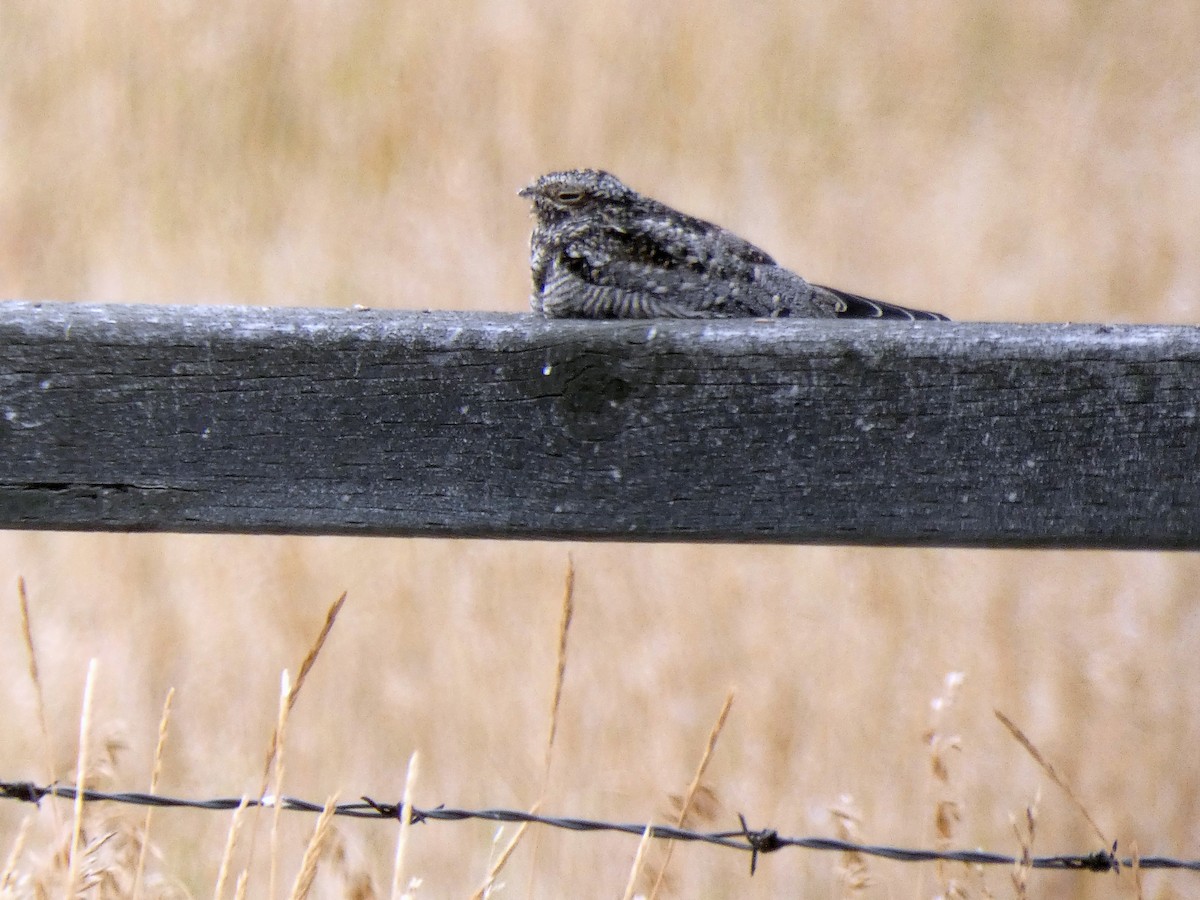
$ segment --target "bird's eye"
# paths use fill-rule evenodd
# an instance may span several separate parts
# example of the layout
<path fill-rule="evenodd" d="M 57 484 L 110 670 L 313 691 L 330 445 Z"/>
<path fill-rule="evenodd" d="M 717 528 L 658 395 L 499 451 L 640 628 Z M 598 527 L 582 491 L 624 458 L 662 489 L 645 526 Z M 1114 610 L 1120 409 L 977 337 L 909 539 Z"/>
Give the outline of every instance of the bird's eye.
<path fill-rule="evenodd" d="M 567 204 L 572 205 L 580 203 L 583 199 L 584 194 L 580 191 L 567 189 L 565 190 L 560 190 L 557 195 L 557 199 L 561 202 Z"/>

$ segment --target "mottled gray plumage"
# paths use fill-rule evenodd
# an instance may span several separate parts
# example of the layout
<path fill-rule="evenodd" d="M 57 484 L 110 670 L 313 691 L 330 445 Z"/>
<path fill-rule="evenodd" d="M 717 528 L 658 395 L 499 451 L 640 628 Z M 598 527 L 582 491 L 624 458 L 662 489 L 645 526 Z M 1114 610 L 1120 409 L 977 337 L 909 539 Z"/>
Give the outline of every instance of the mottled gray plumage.
<path fill-rule="evenodd" d="M 550 317 L 603 318 L 653 318 L 786 317 L 823 318 L 945 319 L 941 314 L 909 309 L 808 282 L 776 263 L 766 252 L 715 224 L 682 213 L 634 191 L 607 172 L 588 169 L 549 173 L 519 192 L 532 202 L 535 221 L 531 239 L 532 307 Z"/>

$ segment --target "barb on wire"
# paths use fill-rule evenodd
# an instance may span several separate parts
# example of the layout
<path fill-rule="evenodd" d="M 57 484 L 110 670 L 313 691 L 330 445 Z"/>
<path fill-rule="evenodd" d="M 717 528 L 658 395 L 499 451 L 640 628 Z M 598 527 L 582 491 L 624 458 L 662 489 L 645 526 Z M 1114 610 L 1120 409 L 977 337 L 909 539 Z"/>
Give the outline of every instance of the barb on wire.
<path fill-rule="evenodd" d="M 705 843 L 751 853 L 751 875 L 756 869 L 759 855 L 790 847 L 846 853 L 857 853 L 904 862 L 946 861 L 980 865 L 1014 865 L 1021 861 L 1018 857 L 975 850 L 945 851 L 862 844 L 830 838 L 780 836 L 775 829 L 751 829 L 740 813 L 740 829 L 722 832 L 698 832 L 666 825 L 650 825 L 648 831 L 653 838 Z M 217 810 L 236 810 L 243 802 L 243 797 L 196 800 L 140 793 L 111 793 L 59 785 L 42 786 L 29 782 L 0 782 L 0 799 L 11 799 L 39 804 L 45 797 L 73 800 L 80 795 L 84 802 L 112 802 L 132 805 Z M 540 815 L 518 810 L 496 809 L 465 810 L 439 806 L 428 809 L 413 808 L 410 822 L 482 820 L 513 823 L 530 823 L 571 830 L 618 832 L 641 837 L 648 825 Z M 1033 868 L 1085 872 L 1107 872 L 1133 866 L 1132 858 L 1117 856 L 1115 843 L 1112 848 L 1087 854 L 1035 857 L 1025 863 Z M 334 815 L 365 819 L 388 820 L 398 819 L 400 806 L 363 797 L 360 802 L 337 804 Z M 295 798 L 266 796 L 245 801 L 247 806 L 278 807 L 282 810 L 321 813 L 325 805 Z M 1136 863 L 1140 869 L 1174 869 L 1200 872 L 1200 860 L 1183 860 L 1160 856 L 1139 856 Z"/>

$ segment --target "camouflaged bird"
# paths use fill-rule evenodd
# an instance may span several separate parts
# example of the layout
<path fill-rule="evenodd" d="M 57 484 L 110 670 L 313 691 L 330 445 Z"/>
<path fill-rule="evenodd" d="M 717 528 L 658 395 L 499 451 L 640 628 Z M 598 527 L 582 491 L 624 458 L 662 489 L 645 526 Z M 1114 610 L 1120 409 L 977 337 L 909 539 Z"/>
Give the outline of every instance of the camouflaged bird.
<path fill-rule="evenodd" d="M 764 251 L 717 225 L 688 215 L 630 189 L 608 172 L 588 169 L 548 173 L 518 193 L 532 202 L 535 221 L 531 239 L 532 307 L 546 316 L 601 319 L 774 317 L 922 320 L 946 320 L 942 314 L 914 310 L 811 283 L 779 265 Z"/>

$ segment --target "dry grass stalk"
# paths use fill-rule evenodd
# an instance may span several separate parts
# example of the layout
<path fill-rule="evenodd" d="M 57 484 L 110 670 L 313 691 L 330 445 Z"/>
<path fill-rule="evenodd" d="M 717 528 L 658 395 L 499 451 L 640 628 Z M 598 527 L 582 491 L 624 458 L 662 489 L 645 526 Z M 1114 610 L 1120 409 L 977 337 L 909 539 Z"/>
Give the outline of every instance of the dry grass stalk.
<path fill-rule="evenodd" d="M 302 662 L 295 684 L 289 696 L 289 703 L 293 705 L 326 641 L 347 598 L 347 592 L 343 592 L 327 612 L 326 618 L 318 635 Z"/>
<path fill-rule="evenodd" d="M 1131 855 L 1130 866 L 1134 884 L 1136 900 L 1144 900 L 1144 887 L 1142 877 L 1142 871 L 1140 865 L 1140 853 L 1137 841 L 1131 842 Z"/>
<path fill-rule="evenodd" d="M 540 800 L 545 798 L 552 761 L 553 751 L 558 728 L 559 714 L 564 685 L 569 631 L 574 612 L 574 597 L 575 575 L 573 559 L 568 553 L 561 617 L 559 625 L 554 686 L 550 711 L 548 732 L 545 746 L 542 790 Z"/>
<path fill-rule="evenodd" d="M 648 823 L 640 839 L 631 868 L 625 891 L 623 895 L 623 900 L 633 900 L 637 883 L 648 847 L 649 847 L 652 835 L 653 825 Z"/>
<path fill-rule="evenodd" d="M 33 815 L 24 816 L 3 868 L 0 872 L 0 892 L 9 891 L 14 887 L 16 864 L 21 855 L 33 823 Z"/>
<path fill-rule="evenodd" d="M 45 699 L 33 638 L 28 596 L 24 577 L 19 577 L 17 582 L 23 642 L 27 651 L 29 676 L 34 688 L 36 705 L 45 761 L 49 781 L 52 785 L 59 780 L 47 722 Z M 56 831 L 60 825 L 57 803 L 51 806 Z"/>
<path fill-rule="evenodd" d="M 403 792 L 400 814 L 400 826 L 393 869 L 391 900 L 403 900 L 411 895 L 402 885 L 408 844 L 411 831 L 411 822 L 414 790 L 418 772 L 419 762 L 418 752 L 414 751 L 409 760 Z"/>
<path fill-rule="evenodd" d="M 272 742 L 274 746 L 274 775 L 273 794 L 271 798 L 272 812 L 272 821 L 270 837 L 269 882 L 268 897 L 274 898 L 276 893 L 279 841 L 279 827 L 281 819 L 283 781 L 285 768 L 286 725 L 294 696 L 288 671 L 283 670 L 281 677 L 280 700 L 276 727 Z"/>
<path fill-rule="evenodd" d="M 1104 847 L 1109 847 L 1110 843 L 1079 798 L 1066 782 L 1033 744 L 1031 740 L 1005 715 L 997 709 L 993 711 L 997 718 L 1038 764 L 1048 776 L 1067 796 L 1081 813 Z"/>
<path fill-rule="evenodd" d="M 275 729 L 271 737 L 265 758 L 259 793 L 260 798 L 265 796 L 273 766 L 275 770 L 275 777 L 271 839 L 271 858 L 269 872 L 270 896 L 275 896 L 277 868 L 278 832 L 280 817 L 279 801 L 282 796 L 282 781 L 284 729 L 290 712 L 294 706 L 303 687 L 347 598 L 347 593 L 343 592 L 329 609 L 322 627 L 303 659 L 296 682 L 291 682 L 287 671 L 283 671 L 280 701 Z M 254 834 L 252 834 L 247 866 L 252 862 L 255 847 Z"/>
<path fill-rule="evenodd" d="M 954 842 L 955 830 L 962 817 L 962 807 L 952 783 L 949 751 L 962 751 L 961 736 L 944 732 L 945 720 L 955 703 L 964 680 L 963 672 L 950 672 L 945 676 L 942 693 L 931 701 L 931 722 L 923 738 L 929 747 L 931 772 L 936 782 L 938 795 L 934 809 L 935 844 L 941 849 L 949 848 Z M 956 896 L 963 889 L 959 881 L 950 874 L 946 863 L 940 861 L 934 866 L 944 895 L 950 897 Z"/>
<path fill-rule="evenodd" d="M 710 732 L 702 757 L 692 780 L 685 794 L 675 827 L 683 828 L 701 785 L 701 781 L 713 754 L 718 739 L 723 729 L 735 696 L 735 689 L 730 689 L 717 718 Z M 663 862 L 660 867 L 650 894 L 650 900 L 654 900 L 662 886 L 671 858 L 674 842 L 668 840 Z"/>
<path fill-rule="evenodd" d="M 89 762 L 88 757 L 88 746 L 91 730 L 96 673 L 98 664 L 94 657 L 89 661 L 85 683 L 80 722 L 79 742 L 76 771 L 76 788 L 66 884 L 66 897 L 74 896 L 79 870 L 80 844 L 83 822 L 84 792 Z"/>
<path fill-rule="evenodd" d="M 537 800 L 530 809 L 530 815 L 536 815 L 540 810 L 546 797 L 561 704 L 567 659 L 568 637 L 574 610 L 574 596 L 575 574 L 572 558 L 568 555 L 561 616 L 559 625 L 555 675 L 544 756 L 544 763 L 541 789 Z M 520 825 L 510 842 L 495 860 L 473 898 L 482 898 L 488 894 L 500 872 L 507 863 L 528 829 L 530 823 L 526 822 Z"/>
<path fill-rule="evenodd" d="M 174 687 L 168 690 L 160 719 L 149 792 L 151 795 L 155 794 L 161 774 L 165 744 L 168 735 L 171 709 L 174 695 Z M 146 857 L 149 845 L 150 830 L 153 807 L 148 806 L 146 812 L 140 839 L 140 847 L 135 876 L 133 894 L 134 900 L 138 900 L 141 896 Z"/>
<path fill-rule="evenodd" d="M 218 871 L 218 875 L 213 894 L 214 900 L 222 900 L 225 886 L 232 862 L 233 853 L 243 823 L 245 811 L 249 803 L 249 797 L 243 796 L 232 817 Z"/>
<path fill-rule="evenodd" d="M 471 896 L 472 900 L 484 900 L 490 896 L 498 876 L 512 855 L 530 824 L 529 822 L 523 822 L 518 828 L 513 837 L 492 863 L 483 881 Z M 532 806 L 530 810 L 530 815 L 537 815 L 540 810 L 540 801 Z"/>
<path fill-rule="evenodd" d="M 859 893 L 866 890 L 873 882 L 867 863 L 867 857 L 856 851 L 842 852 L 838 871 L 843 896 Z M 863 843 L 859 829 L 861 820 L 852 797 L 845 795 L 839 799 L 838 805 L 829 809 L 834 820 L 836 835 L 841 840 L 858 844 Z"/>
<path fill-rule="evenodd" d="M 339 796 L 335 794 L 328 798 L 314 828 L 313 834 L 306 847 L 299 871 L 289 896 L 289 900 L 306 900 L 310 893 L 316 876 L 319 861 L 330 836 L 334 814 Z"/>
<path fill-rule="evenodd" d="M 1037 816 L 1041 798 L 1040 788 L 1035 795 L 1033 803 L 1026 807 L 1024 829 L 1022 829 L 1014 817 L 1012 821 L 1012 827 L 1022 851 L 1011 877 L 1016 895 L 1021 900 L 1028 898 L 1028 883 L 1032 870 L 1033 847 L 1036 835 Z"/>
<path fill-rule="evenodd" d="M 347 592 L 343 592 L 327 612 L 326 618 L 319 633 L 307 653 L 301 664 L 298 675 L 285 700 L 288 713 L 293 708 L 300 692 L 304 685 L 347 598 Z M 276 749 L 280 736 L 277 731 L 272 737 L 265 760 L 262 783 L 264 791 L 268 781 L 271 766 L 275 758 Z"/>

